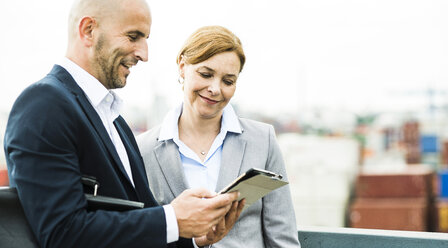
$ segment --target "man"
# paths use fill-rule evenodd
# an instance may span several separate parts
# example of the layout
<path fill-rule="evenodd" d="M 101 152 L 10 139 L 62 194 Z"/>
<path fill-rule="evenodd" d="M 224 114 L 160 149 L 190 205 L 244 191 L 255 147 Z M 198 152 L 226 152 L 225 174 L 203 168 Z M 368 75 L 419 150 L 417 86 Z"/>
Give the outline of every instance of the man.
<path fill-rule="evenodd" d="M 196 240 L 199 245 L 210 244 L 223 236 L 231 227 L 239 215 L 244 204 L 238 204 L 236 193 L 216 196 L 205 190 L 187 190 L 168 205 L 158 206 L 149 189 L 141 156 L 131 131 L 118 112 L 120 100 L 111 89 L 125 87 L 130 68 L 140 61 L 147 61 L 147 41 L 150 31 L 151 20 L 149 8 L 144 0 L 77 0 L 71 11 L 69 21 L 69 41 L 66 57 L 46 77 L 24 90 L 15 103 L 11 111 L 5 135 L 5 152 L 12 186 L 15 186 L 29 223 L 41 247 L 166 247 L 168 243 L 178 241 L 175 245 L 179 247 L 193 247 L 192 240 L 183 238 L 201 237 Z M 85 175 L 95 177 L 100 185 L 97 194 L 145 203 L 145 209 L 124 212 L 106 211 L 86 211 L 87 203 L 84 194 L 90 189 L 82 185 L 81 178 Z"/>

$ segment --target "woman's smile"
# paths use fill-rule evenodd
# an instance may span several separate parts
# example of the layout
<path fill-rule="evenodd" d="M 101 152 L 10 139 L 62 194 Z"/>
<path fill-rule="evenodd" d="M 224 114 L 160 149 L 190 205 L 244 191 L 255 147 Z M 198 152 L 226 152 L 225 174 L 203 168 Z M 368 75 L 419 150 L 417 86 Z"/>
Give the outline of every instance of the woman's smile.
<path fill-rule="evenodd" d="M 199 94 L 198 94 L 202 100 L 209 104 L 213 104 L 212 105 L 219 103 L 219 101 L 210 99 L 210 98 L 205 97 Z"/>

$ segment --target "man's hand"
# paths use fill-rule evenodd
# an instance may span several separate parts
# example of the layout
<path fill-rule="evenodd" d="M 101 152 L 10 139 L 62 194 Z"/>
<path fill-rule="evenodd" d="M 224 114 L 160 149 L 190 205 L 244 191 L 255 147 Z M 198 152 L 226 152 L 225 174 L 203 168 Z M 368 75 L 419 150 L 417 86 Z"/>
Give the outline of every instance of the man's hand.
<path fill-rule="evenodd" d="M 212 244 L 217 242 L 224 238 L 231 229 L 239 217 L 244 207 L 245 203 L 245 199 L 238 201 L 234 201 L 231 208 L 224 218 L 215 226 L 204 236 L 195 239 L 196 244 L 199 246 L 203 246 Z"/>
<path fill-rule="evenodd" d="M 232 206 L 232 202 L 236 201 L 238 197 L 238 193 L 236 192 L 219 195 L 212 193 L 205 189 L 187 189 L 171 202 L 173 208 L 176 216 L 179 229 L 179 236 L 186 238 L 198 237 L 206 235 L 211 229 L 212 227 L 217 225 L 221 221 Z"/>

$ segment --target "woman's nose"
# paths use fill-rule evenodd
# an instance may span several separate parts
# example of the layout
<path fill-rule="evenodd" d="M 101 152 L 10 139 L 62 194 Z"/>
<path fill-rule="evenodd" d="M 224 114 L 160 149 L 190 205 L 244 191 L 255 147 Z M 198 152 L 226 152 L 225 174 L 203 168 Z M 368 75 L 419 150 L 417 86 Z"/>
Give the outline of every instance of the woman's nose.
<path fill-rule="evenodd" d="M 216 95 L 219 94 L 220 88 L 220 80 L 218 79 L 214 80 L 213 81 L 208 88 L 208 91 L 211 92 L 212 95 Z"/>

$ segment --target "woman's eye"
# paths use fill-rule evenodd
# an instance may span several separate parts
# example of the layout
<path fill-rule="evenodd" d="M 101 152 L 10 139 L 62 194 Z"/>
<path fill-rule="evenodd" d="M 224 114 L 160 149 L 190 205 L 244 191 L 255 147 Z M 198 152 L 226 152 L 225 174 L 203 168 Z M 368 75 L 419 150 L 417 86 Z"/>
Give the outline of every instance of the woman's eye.
<path fill-rule="evenodd" d="M 202 76 L 201 77 L 205 78 L 209 78 L 213 75 L 206 73 L 200 73 L 202 72 L 198 73 Z"/>
<path fill-rule="evenodd" d="M 224 82 L 226 85 L 230 85 L 234 84 L 234 82 L 230 80 L 224 80 Z"/>

